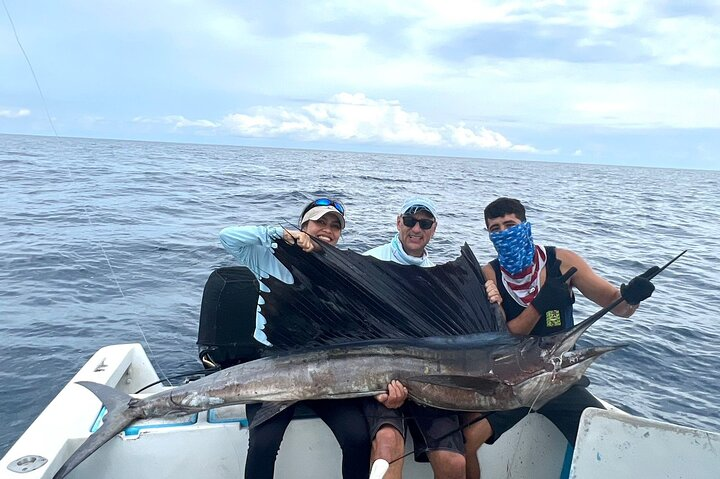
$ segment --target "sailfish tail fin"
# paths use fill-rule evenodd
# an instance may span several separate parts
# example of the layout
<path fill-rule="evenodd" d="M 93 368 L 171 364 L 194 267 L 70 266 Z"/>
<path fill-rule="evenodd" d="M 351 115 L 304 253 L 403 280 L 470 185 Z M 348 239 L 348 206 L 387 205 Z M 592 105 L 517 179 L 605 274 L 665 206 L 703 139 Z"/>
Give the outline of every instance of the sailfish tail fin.
<path fill-rule="evenodd" d="M 131 407 L 132 397 L 109 386 L 92 382 L 82 381 L 77 383 L 88 389 L 99 398 L 108 411 L 104 418 L 102 426 L 92 434 L 83 443 L 69 458 L 53 477 L 53 479 L 61 479 L 67 476 L 75 467 L 135 420 L 141 417 L 142 413 L 140 409 Z"/>

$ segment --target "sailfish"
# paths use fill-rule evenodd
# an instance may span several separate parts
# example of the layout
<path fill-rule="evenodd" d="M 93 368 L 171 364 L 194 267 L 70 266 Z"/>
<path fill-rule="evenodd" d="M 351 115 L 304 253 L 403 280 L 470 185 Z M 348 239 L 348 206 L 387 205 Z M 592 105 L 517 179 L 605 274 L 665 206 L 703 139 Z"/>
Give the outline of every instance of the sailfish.
<path fill-rule="evenodd" d="M 81 462 L 135 420 L 172 415 L 182 415 L 228 405 L 258 402 L 268 403 L 264 418 L 296 401 L 371 396 L 385 391 L 389 381 L 399 380 L 407 387 L 409 398 L 421 404 L 451 410 L 485 412 L 526 407 L 538 408 L 576 383 L 596 358 L 620 346 L 603 346 L 575 349 L 578 338 L 602 315 L 596 314 L 566 331 L 543 337 L 510 335 L 503 318 L 486 299 L 482 270 L 469 246 L 465 244 L 456 260 L 427 269 L 387 262 L 319 242 L 317 251 L 310 254 L 279 239 L 274 255 L 290 270 L 294 281 L 290 285 L 272 277 L 262 279 L 271 292 L 262 292 L 265 302 L 261 310 L 267 322 L 264 330 L 276 353 L 214 373 L 202 379 L 142 398 L 132 397 L 110 387 L 92 382 L 78 382 L 97 396 L 108 410 L 101 427 L 87 438 L 53 477 L 61 479 Z"/>

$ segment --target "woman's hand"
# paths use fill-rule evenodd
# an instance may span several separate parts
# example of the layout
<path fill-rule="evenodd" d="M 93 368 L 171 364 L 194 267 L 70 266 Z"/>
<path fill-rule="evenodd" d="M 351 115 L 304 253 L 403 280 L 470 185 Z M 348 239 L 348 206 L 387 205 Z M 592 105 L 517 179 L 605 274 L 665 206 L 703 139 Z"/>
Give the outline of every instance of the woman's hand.
<path fill-rule="evenodd" d="M 304 251 L 309 253 L 314 251 L 319 250 L 319 246 L 315 242 L 308 234 L 302 231 L 294 231 L 284 230 L 283 234 L 283 238 L 287 244 L 296 244 Z"/>

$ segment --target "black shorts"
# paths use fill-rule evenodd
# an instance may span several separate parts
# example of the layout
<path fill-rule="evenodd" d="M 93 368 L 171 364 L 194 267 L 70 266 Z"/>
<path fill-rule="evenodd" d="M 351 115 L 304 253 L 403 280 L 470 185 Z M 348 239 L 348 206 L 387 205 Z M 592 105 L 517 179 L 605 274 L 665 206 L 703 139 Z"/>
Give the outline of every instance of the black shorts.
<path fill-rule="evenodd" d="M 586 408 L 591 407 L 606 409 L 584 386 L 574 385 L 564 393 L 551 400 L 540 408 L 537 412 L 548 418 L 563 434 L 570 444 L 574 447 L 582 413 Z M 530 413 L 528 408 L 520 408 L 512 410 L 495 412 L 486 416 L 492 428 L 493 433 L 487 443 L 492 444 L 505 432 L 511 428 Z"/>
<path fill-rule="evenodd" d="M 414 443 L 415 458 L 416 462 L 429 462 L 427 451 L 445 450 L 464 454 L 464 437 L 460 427 L 460 415 L 455 412 L 419 405 L 411 401 L 407 401 L 400 409 L 388 409 L 373 398 L 369 398 L 363 403 L 371 438 L 374 438 L 381 426 L 390 425 L 400 432 L 403 438 L 406 439 L 406 429 L 409 429 Z"/>
<path fill-rule="evenodd" d="M 370 437 L 374 439 L 380 428 L 385 425 L 390 425 L 400 432 L 404 440 L 406 436 L 406 423 L 403 412 L 404 407 L 393 409 L 387 408 L 373 397 L 368 397 L 363 402 L 363 411 L 367 420 Z"/>

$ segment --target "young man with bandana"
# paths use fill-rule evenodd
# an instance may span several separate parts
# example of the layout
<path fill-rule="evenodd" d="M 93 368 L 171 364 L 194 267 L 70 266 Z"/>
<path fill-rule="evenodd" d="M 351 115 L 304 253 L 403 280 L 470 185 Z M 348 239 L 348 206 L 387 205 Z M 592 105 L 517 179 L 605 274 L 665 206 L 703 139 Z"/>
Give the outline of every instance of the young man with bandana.
<path fill-rule="evenodd" d="M 318 198 L 307 205 L 302 211 L 298 224 L 299 230 L 292 230 L 279 226 L 233 226 L 223 229 L 220 234 L 220 240 L 225 249 L 233 255 L 239 263 L 251 270 L 257 278 L 262 291 L 269 292 L 267 286 L 263 284 L 263 279 L 272 276 L 288 284 L 293 284 L 293 276 L 273 254 L 273 243 L 283 240 L 290 244 L 297 243 L 305 252 L 312 253 L 317 247 L 311 237 L 333 245 L 337 244 L 345 225 L 345 208 L 339 201 L 327 198 Z M 326 400 L 304 401 L 303 404 L 313 410 L 329 427 L 338 441 L 342 452 L 342 478 L 347 479 L 367 479 L 369 472 L 370 440 L 361 400 L 347 399 L 343 400 Z M 273 479 L 275 462 L 285 431 L 293 417 L 296 403 L 261 424 L 249 430 L 249 443 L 244 477 L 248 479 Z M 272 346 L 263 330 L 266 322 L 261 312 L 263 298 L 259 296 L 256 319 L 255 339 L 272 351 Z M 262 403 L 246 405 L 247 417 L 251 424 Z"/>
<path fill-rule="evenodd" d="M 412 402 L 405 403 L 407 391 L 399 381 L 393 381 L 388 387 L 388 392 L 366 400 L 364 407 L 372 440 L 372 461 L 383 459 L 390 462 L 402 457 L 405 451 L 406 423 L 412 433 L 416 449 L 422 452 L 416 456 L 418 460 L 426 461 L 426 451 L 436 478 L 461 479 L 465 474 L 465 460 L 462 434 L 460 430 L 460 416 L 456 413 L 418 405 Z M 434 266 L 427 253 L 426 246 L 434 235 L 437 225 L 436 205 L 430 199 L 415 197 L 404 202 L 396 219 L 397 233 L 389 243 L 370 250 L 364 254 L 386 261 L 392 261 L 400 264 L 427 267 Z M 384 476 L 385 479 L 401 479 L 403 462 L 401 458 L 392 463 Z"/>
<path fill-rule="evenodd" d="M 629 317 L 637 310 L 639 303 L 651 296 L 654 285 L 642 275 L 635 277 L 627 284 L 617 288 L 595 273 L 583 258 L 570 250 L 534 244 L 530 224 L 526 219 L 524 206 L 516 199 L 498 198 L 485 208 L 484 215 L 490 238 L 498 254 L 497 258 L 482 268 L 488 281 L 495 281 L 500 292 L 502 309 L 506 317 L 509 331 L 515 334 L 545 336 L 573 327 L 573 288 L 577 288 L 584 296 L 603 308 L 621 297 L 625 300 L 612 310 L 613 315 Z M 527 407 L 515 410 L 495 412 L 465 429 L 467 472 L 466 479 L 477 479 L 481 476 L 476 450 L 483 444 L 493 442 L 528 414 Z M 581 414 L 588 407 L 603 408 L 602 404 L 587 391 L 584 385 L 576 384 L 567 391 L 546 404 L 537 411 L 556 425 L 574 447 Z M 566 283 L 559 278 L 573 267 L 577 270 Z"/>

